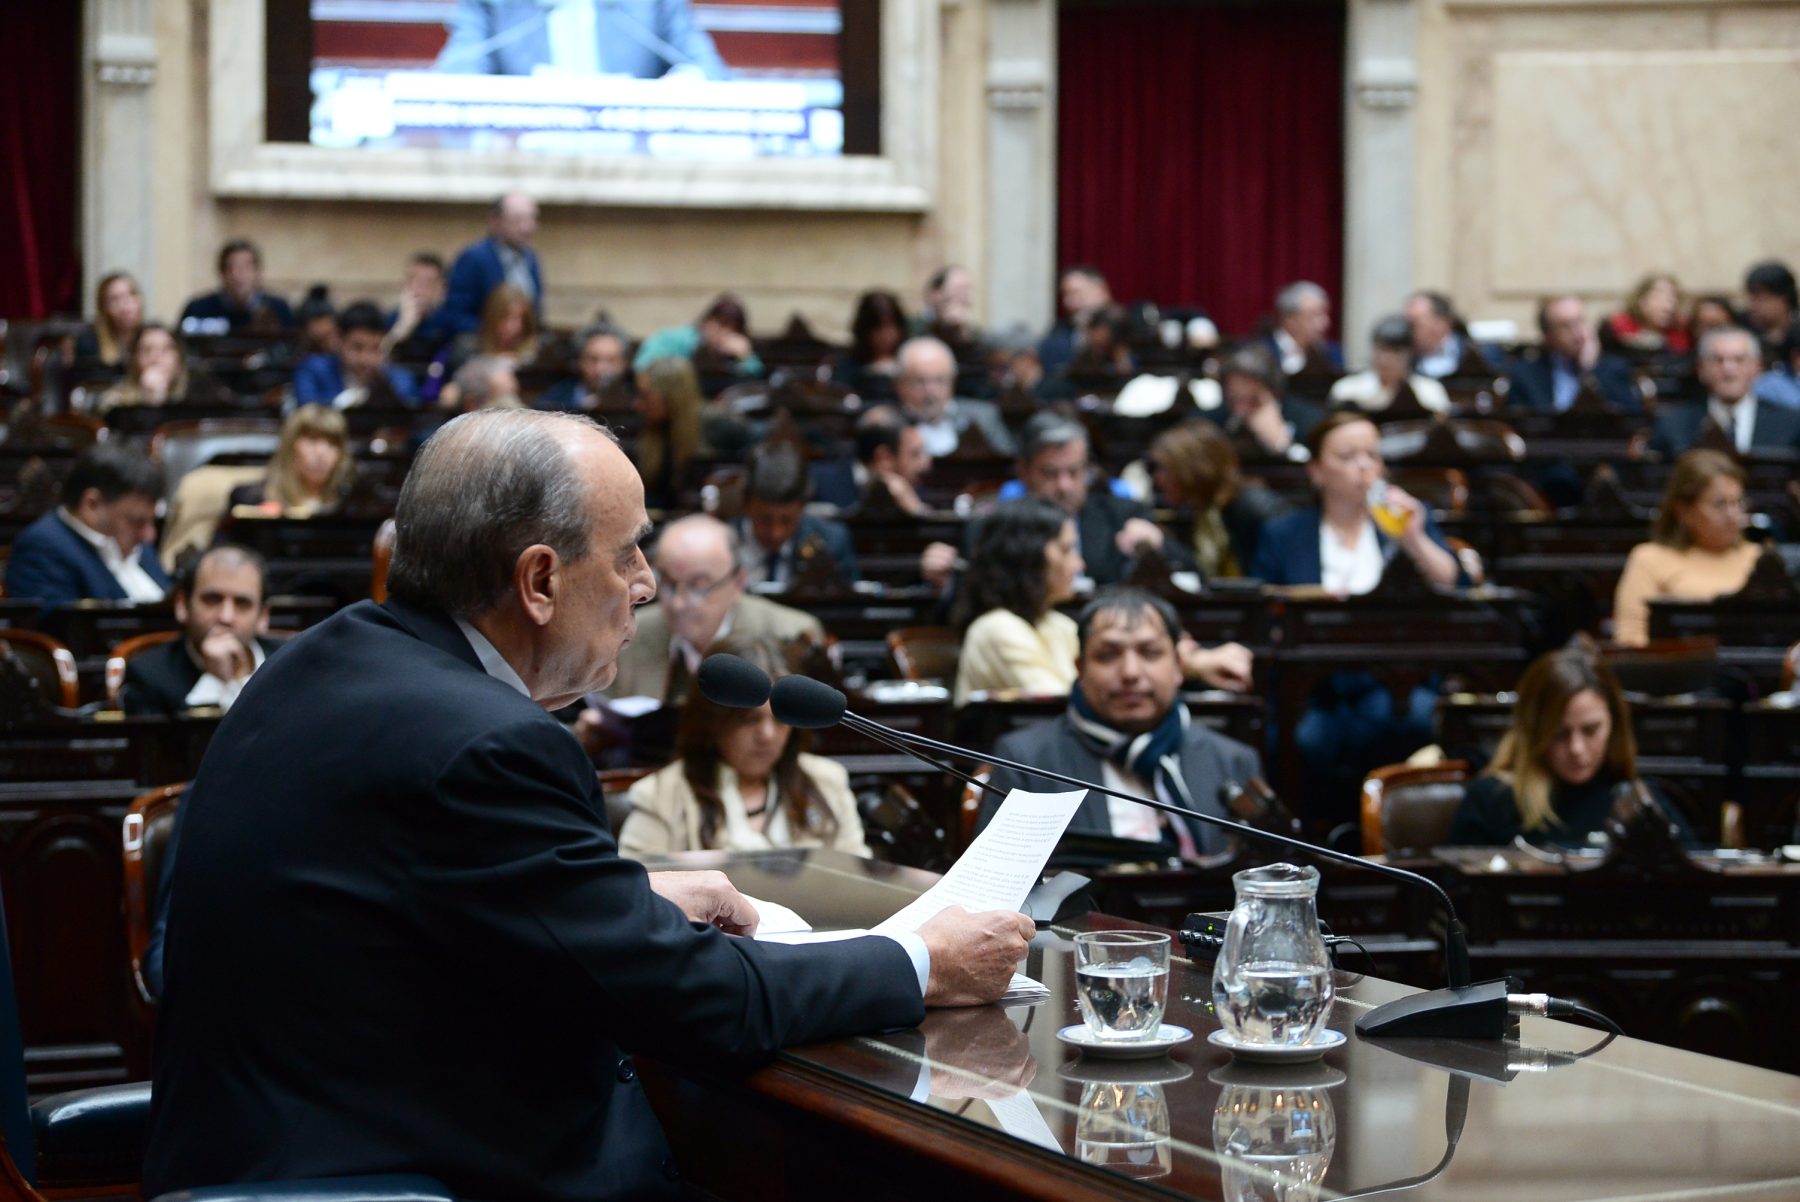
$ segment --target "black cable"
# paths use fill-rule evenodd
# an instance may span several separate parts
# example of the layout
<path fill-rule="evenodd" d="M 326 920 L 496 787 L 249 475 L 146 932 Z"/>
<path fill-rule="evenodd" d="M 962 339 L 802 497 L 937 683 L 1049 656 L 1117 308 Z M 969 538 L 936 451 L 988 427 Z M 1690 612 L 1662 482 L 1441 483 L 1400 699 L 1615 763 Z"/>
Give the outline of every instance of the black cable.
<path fill-rule="evenodd" d="M 1626 1033 L 1610 1018 L 1591 1008 L 1573 1001 L 1551 997 L 1545 1013 L 1552 1017 L 1577 1017 L 1582 1018 L 1609 1031 L 1616 1037 L 1623 1037 Z M 1592 1051 L 1598 1051 L 1605 1043 L 1595 1047 Z"/>
<path fill-rule="evenodd" d="M 1325 939 L 1328 952 L 1334 951 L 1338 946 L 1346 944 L 1354 947 L 1361 952 L 1368 967 L 1368 973 L 1374 973 L 1375 967 L 1372 956 L 1366 947 L 1357 939 L 1351 936 L 1330 936 Z"/>

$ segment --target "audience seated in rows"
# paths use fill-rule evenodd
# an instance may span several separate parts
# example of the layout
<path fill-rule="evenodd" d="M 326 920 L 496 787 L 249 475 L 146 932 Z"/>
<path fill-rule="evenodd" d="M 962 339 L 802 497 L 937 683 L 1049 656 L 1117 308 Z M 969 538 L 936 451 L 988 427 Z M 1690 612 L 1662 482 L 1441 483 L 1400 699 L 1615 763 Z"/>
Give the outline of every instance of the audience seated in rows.
<path fill-rule="evenodd" d="M 776 720 L 768 703 L 754 709 L 727 709 L 696 692 L 683 705 L 676 736 L 676 760 L 633 785 L 627 794 L 632 808 L 619 833 L 620 854 L 634 858 L 700 849 L 755 850 L 784 847 L 824 847 L 866 857 L 869 853 L 846 769 L 836 761 L 807 753 L 808 732 L 796 731 Z M 736 634 L 709 647 L 708 654 L 736 654 L 777 679 L 792 671 L 785 650 L 775 639 Z"/>
<path fill-rule="evenodd" d="M 1365 412 L 1378 414 L 1387 411 L 1405 391 L 1424 409 L 1433 413 L 1448 414 L 1452 406 L 1447 391 L 1438 380 L 1414 371 L 1412 359 L 1413 334 L 1411 322 L 1404 315 L 1394 315 L 1379 320 L 1371 333 L 1370 369 L 1344 376 L 1333 383 L 1329 393 L 1330 403 L 1352 405 Z"/>
<path fill-rule="evenodd" d="M 487 237 L 464 248 L 453 262 L 444 302 L 436 317 L 425 325 L 426 331 L 441 330 L 444 337 L 475 332 L 480 326 L 491 295 L 498 286 L 509 284 L 525 297 L 532 308 L 534 317 L 541 322 L 544 285 L 539 258 L 532 245 L 538 226 L 538 206 L 532 198 L 520 192 L 510 192 L 497 199 L 489 213 Z"/>
<path fill-rule="evenodd" d="M 62 484 L 60 505 L 31 523 L 15 538 L 5 569 L 6 590 L 9 597 L 38 600 L 46 613 L 83 599 L 148 602 L 162 600 L 171 583 L 155 553 L 156 506 L 164 491 L 161 469 L 136 452 L 101 444 L 80 454 Z"/>
<path fill-rule="evenodd" d="M 483 305 L 479 326 L 475 331 L 459 334 L 440 350 L 434 362 L 440 374 L 452 376 L 471 359 L 482 356 L 503 358 L 516 368 L 531 364 L 540 350 L 540 323 L 530 298 L 511 283 L 502 283 L 492 290 Z"/>
<path fill-rule="evenodd" d="M 1582 847 L 1602 831 L 1613 806 L 1613 793 L 1623 782 L 1642 786 L 1688 843 L 1693 840 L 1678 812 L 1637 776 L 1635 743 L 1629 707 L 1615 675 L 1588 646 L 1577 645 L 1540 656 L 1520 678 L 1510 724 L 1485 772 L 1470 785 L 1452 821 L 1448 842 L 1461 845 L 1511 845 L 1518 837 L 1541 846 Z"/>
<path fill-rule="evenodd" d="M 956 397 L 957 366 L 954 354 L 946 344 L 933 336 L 920 336 L 908 340 L 897 352 L 898 372 L 894 383 L 903 412 L 918 425 L 927 452 L 936 459 L 955 454 L 966 431 L 976 427 L 995 454 L 1011 455 L 1015 448 L 1013 437 L 996 406 L 992 402 Z"/>
<path fill-rule="evenodd" d="M 642 423 L 634 445 L 634 457 L 645 485 L 646 506 L 669 510 L 678 505 L 681 482 L 695 461 L 710 452 L 706 406 L 692 361 L 680 357 L 663 357 L 636 372 L 637 383 L 634 408 Z"/>
<path fill-rule="evenodd" d="M 1611 407 L 1622 412 L 1637 413 L 1642 407 L 1630 366 L 1625 360 L 1602 352 L 1598 333 L 1590 323 L 1584 303 L 1579 296 L 1569 294 L 1543 299 L 1537 310 L 1537 323 L 1543 341 L 1538 354 L 1513 363 L 1508 372 L 1510 387 L 1507 399 L 1508 406 L 1561 413 L 1570 409 L 1585 386 Z"/>
<path fill-rule="evenodd" d="M 748 457 L 744 477 L 744 513 L 735 524 L 745 582 L 763 593 L 788 590 L 805 570 L 810 557 L 823 553 L 834 562 L 838 578 L 850 583 L 859 578 L 851 534 L 842 523 L 805 512 L 812 488 L 803 449 L 790 442 L 763 443 Z"/>
<path fill-rule="evenodd" d="M 657 578 L 657 600 L 636 610 L 636 634 L 619 656 L 617 676 L 605 692 L 612 697 L 651 697 L 672 705 L 686 700 L 706 648 L 727 635 L 773 638 L 785 644 L 804 637 L 822 645 L 825 631 L 816 617 L 746 593 L 746 576 L 740 565 L 738 539 L 733 529 L 712 516 L 695 514 L 678 519 L 661 530 L 652 558 Z"/>
<path fill-rule="evenodd" d="M 295 317 L 286 300 L 263 291 L 261 253 L 254 243 L 240 238 L 224 244 L 218 256 L 219 290 L 194 297 L 184 308 L 180 323 L 181 332 L 190 336 L 217 336 L 229 334 L 276 335 L 295 329 Z"/>
<path fill-rule="evenodd" d="M 294 379 L 294 396 L 299 405 L 317 404 L 342 409 L 365 405 L 387 408 L 413 403 L 416 399 L 416 386 L 411 374 L 386 362 L 387 320 L 372 301 L 359 301 L 346 306 L 335 318 L 339 335 L 336 353 L 311 355 L 297 366 Z"/>
<path fill-rule="evenodd" d="M 1701 601 L 1740 590 L 1748 580 L 1760 553 L 1760 546 L 1744 538 L 1746 473 L 1728 454 L 1707 448 L 1685 452 L 1676 462 L 1652 527 L 1652 538 L 1631 551 L 1616 590 L 1613 609 L 1615 642 L 1628 646 L 1642 646 L 1649 642 L 1649 602 L 1658 596 Z"/>
<path fill-rule="evenodd" d="M 282 646 L 282 641 L 268 637 L 269 619 L 264 560 L 254 550 L 223 543 L 194 558 L 173 584 L 173 607 L 182 637 L 135 655 L 128 661 L 120 703 L 127 714 L 175 714 L 202 707 L 230 708 L 253 673 Z"/>
<path fill-rule="evenodd" d="M 609 403 L 628 399 L 632 393 L 628 341 L 622 333 L 608 325 L 600 324 L 585 329 L 577 338 L 576 375 L 556 382 L 536 399 L 534 408 L 595 413 Z"/>
<path fill-rule="evenodd" d="M 76 375 L 85 380 L 116 378 L 123 373 L 131 345 L 145 320 L 145 309 L 140 285 L 129 272 L 113 271 L 102 276 L 96 287 L 94 321 L 76 339 L 74 354 Z"/>
<path fill-rule="evenodd" d="M 669 327 L 654 332 L 642 341 L 634 358 L 634 367 L 641 369 L 659 359 L 672 356 L 691 359 L 700 373 L 756 378 L 764 374 L 763 364 L 753 349 L 748 332 L 748 315 L 742 302 L 732 294 L 722 294 L 713 300 L 694 323 Z"/>
<path fill-rule="evenodd" d="M 1706 402 L 1660 406 L 1649 444 L 1650 451 L 1669 459 L 1699 444 L 1712 427 L 1739 455 L 1765 451 L 1800 452 L 1800 412 L 1757 398 L 1752 389 L 1761 371 L 1761 350 L 1755 333 L 1740 327 L 1730 326 L 1709 331 L 1699 342 L 1697 365 L 1700 380 L 1708 394 Z"/>
<path fill-rule="evenodd" d="M 1414 369 L 1417 373 L 1437 379 L 1455 376 L 1492 376 L 1497 371 L 1498 357 L 1490 349 L 1473 341 L 1450 299 L 1439 291 L 1418 291 L 1408 299 L 1405 310 L 1413 332 Z"/>
<path fill-rule="evenodd" d="M 1336 595 L 1358 595 L 1375 589 L 1394 555 L 1405 553 L 1427 581 L 1442 587 L 1471 583 L 1422 503 L 1386 481 L 1378 431 L 1368 418 L 1350 409 L 1331 413 L 1313 432 L 1307 473 L 1321 503 L 1267 524 L 1250 574 L 1272 585 L 1314 585 Z M 1388 685 L 1368 672 L 1335 672 L 1321 685 L 1295 729 L 1295 742 L 1311 788 L 1305 806 L 1313 817 L 1344 818 L 1364 775 L 1374 767 L 1400 761 L 1430 741 L 1436 689 L 1420 684 L 1398 708 Z M 1402 530 L 1397 539 L 1382 531 L 1371 514 L 1378 503 Z"/>
<path fill-rule="evenodd" d="M 1183 637 L 1177 612 L 1164 600 L 1132 588 L 1105 591 L 1085 606 L 1074 625 L 1078 644 L 1077 675 L 1066 710 L 1059 718 L 1007 734 L 995 744 L 995 755 L 1114 789 L 1225 817 L 1220 789 L 1262 775 L 1256 751 L 1193 722 L 1180 694 L 1183 677 L 1178 646 Z M 1224 850 L 1226 838 L 1217 827 L 1172 816 L 1147 806 L 1090 792 L 1070 822 L 1067 832 L 1136 840 L 1147 843 L 1146 856 L 1194 858 Z M 977 822 L 984 828 L 1012 788 L 1041 789 L 1043 785 L 1010 770 L 998 767 L 989 779 Z"/>
<path fill-rule="evenodd" d="M 1218 411 L 1230 433 L 1253 444 L 1264 456 L 1303 461 L 1307 437 L 1323 415 L 1316 404 L 1286 394 L 1286 379 L 1267 350 L 1251 344 L 1240 348 L 1227 357 L 1220 370 L 1224 404 Z"/>
<path fill-rule="evenodd" d="M 1132 321 L 1124 307 L 1109 304 L 1090 314 L 1077 333 L 1075 353 L 1061 369 L 1045 374 L 1034 390 L 1040 403 L 1071 401 L 1087 392 L 1114 392 L 1136 374 L 1136 361 L 1130 349 Z"/>
<path fill-rule="evenodd" d="M 968 565 L 959 584 L 954 621 L 963 638 L 952 702 L 960 708 L 974 692 L 1014 692 L 1032 695 L 1064 695 L 1075 681 L 1078 640 L 1074 621 L 1054 607 L 1074 598 L 1084 564 L 1073 519 L 1064 507 L 1036 495 L 1002 504 L 978 525 Z"/>
<path fill-rule="evenodd" d="M 284 420 L 277 450 L 263 479 L 233 488 L 229 498 L 229 506 L 256 506 L 273 515 L 299 518 L 337 511 L 351 493 L 356 477 L 356 463 L 350 452 L 347 421 L 339 411 L 321 406 L 300 406 Z"/>
<path fill-rule="evenodd" d="M 1274 323 L 1260 340 L 1285 375 L 1337 375 L 1345 370 L 1345 360 L 1341 346 L 1328 338 L 1332 320 L 1330 296 L 1321 285 L 1303 280 L 1287 285 L 1276 297 Z"/>
<path fill-rule="evenodd" d="M 898 350 L 909 334 L 909 322 L 898 297 L 888 290 L 872 290 L 863 294 L 857 301 L 850 328 L 851 345 L 847 350 L 834 355 L 829 362 L 832 381 L 868 403 L 888 402 L 897 399 L 894 382 L 898 369 Z"/>
<path fill-rule="evenodd" d="M 1602 352 L 1647 360 L 1684 358 L 1692 352 L 1693 342 L 1689 329 L 1683 322 L 1684 297 L 1678 279 L 1671 274 L 1658 272 L 1646 275 L 1634 286 L 1622 310 L 1610 315 L 1600 324 L 1598 331 Z"/>

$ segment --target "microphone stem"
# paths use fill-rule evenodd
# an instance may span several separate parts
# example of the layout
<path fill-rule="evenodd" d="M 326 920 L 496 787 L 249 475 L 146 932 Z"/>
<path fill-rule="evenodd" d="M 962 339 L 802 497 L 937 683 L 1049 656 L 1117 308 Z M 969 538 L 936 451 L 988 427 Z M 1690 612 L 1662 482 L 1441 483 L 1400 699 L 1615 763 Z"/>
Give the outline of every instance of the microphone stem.
<path fill-rule="evenodd" d="M 1434 893 L 1448 916 L 1446 969 L 1452 988 L 1469 985 L 1471 974 L 1465 934 L 1450 897 L 1438 883 L 1421 874 L 1390 865 L 1375 865 L 1363 858 L 1284 835 L 1146 797 L 1137 796 L 1033 766 L 977 753 L 916 734 L 898 731 L 846 710 L 841 721 L 878 742 L 878 732 L 902 741 L 914 755 L 920 746 L 945 755 L 984 760 L 992 765 L 1148 806 L 1180 817 L 1192 818 L 1242 836 L 1246 833 L 1319 858 L 1412 881 Z"/>

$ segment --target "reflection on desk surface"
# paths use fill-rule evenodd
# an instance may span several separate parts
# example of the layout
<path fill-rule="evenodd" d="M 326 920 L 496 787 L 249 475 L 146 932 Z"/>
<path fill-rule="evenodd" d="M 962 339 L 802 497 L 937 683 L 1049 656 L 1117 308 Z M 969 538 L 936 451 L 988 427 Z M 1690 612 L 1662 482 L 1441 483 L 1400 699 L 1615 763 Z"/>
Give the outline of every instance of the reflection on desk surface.
<path fill-rule="evenodd" d="M 1072 1056 L 1054 1033 L 1077 1021 L 1071 939 L 1076 930 L 1137 925 L 1093 914 L 1076 926 L 1040 932 L 1025 970 L 1051 988 L 1051 1000 L 1035 1007 L 932 1011 L 920 1029 L 789 1050 L 782 1059 L 888 1095 L 912 1098 L 967 1125 L 973 1138 L 1016 1138 L 1134 1182 L 1151 1193 L 1230 1199 L 1332 1199 L 1415 1183 L 1398 1196 L 1412 1199 L 1655 1200 L 1800 1198 L 1800 1078 L 1623 1038 L 1580 1060 L 1602 1035 L 1585 1027 L 1527 1017 L 1516 1039 L 1494 1044 L 1442 1040 L 1372 1041 L 1356 1037 L 1353 1021 L 1363 1011 L 1411 990 L 1340 971 L 1331 1027 L 1350 1036 L 1346 1046 L 1307 1066 L 1259 1067 L 1235 1063 L 1203 1038 L 1212 1029 L 1210 964 L 1174 957 L 1167 1017 L 1202 1036 L 1169 1056 L 1147 1061 L 1101 1061 Z M 873 925 L 931 883 L 932 874 L 824 850 L 765 853 L 688 853 L 652 862 L 652 867 L 721 868 L 744 891 L 790 905 L 820 928 Z"/>

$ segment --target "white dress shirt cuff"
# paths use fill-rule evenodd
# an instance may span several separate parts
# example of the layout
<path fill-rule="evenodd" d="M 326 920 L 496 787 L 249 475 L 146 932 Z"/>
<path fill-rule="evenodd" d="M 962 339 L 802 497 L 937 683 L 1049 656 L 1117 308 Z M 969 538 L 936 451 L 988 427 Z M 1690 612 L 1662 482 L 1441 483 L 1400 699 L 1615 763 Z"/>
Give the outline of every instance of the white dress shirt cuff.
<path fill-rule="evenodd" d="M 928 986 L 930 967 L 930 954 L 923 938 L 915 932 L 901 932 L 891 934 L 883 933 L 883 937 L 891 938 L 905 950 L 912 962 L 916 973 L 920 994 L 923 999 Z"/>

